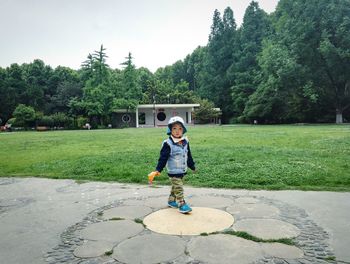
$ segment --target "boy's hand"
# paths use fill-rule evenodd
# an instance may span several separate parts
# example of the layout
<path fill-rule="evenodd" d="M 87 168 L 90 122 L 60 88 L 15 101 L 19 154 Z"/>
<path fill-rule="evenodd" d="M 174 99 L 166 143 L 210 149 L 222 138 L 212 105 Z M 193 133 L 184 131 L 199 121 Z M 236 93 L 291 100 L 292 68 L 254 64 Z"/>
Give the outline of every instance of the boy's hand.
<path fill-rule="evenodd" d="M 157 171 L 154 171 L 148 174 L 148 180 L 150 185 L 152 185 L 152 184 L 154 177 L 161 175 L 161 173 Z"/>

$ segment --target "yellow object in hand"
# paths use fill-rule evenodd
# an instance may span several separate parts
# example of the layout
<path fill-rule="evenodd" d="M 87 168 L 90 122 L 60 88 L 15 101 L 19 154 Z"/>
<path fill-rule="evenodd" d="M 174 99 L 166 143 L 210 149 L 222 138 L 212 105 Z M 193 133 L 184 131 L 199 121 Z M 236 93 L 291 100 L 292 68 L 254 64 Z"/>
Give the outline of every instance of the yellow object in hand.
<path fill-rule="evenodd" d="M 154 179 L 154 177 L 162 175 L 161 174 L 161 173 L 157 171 L 154 171 L 148 174 L 148 180 L 150 185 L 152 185 L 152 183 Z"/>

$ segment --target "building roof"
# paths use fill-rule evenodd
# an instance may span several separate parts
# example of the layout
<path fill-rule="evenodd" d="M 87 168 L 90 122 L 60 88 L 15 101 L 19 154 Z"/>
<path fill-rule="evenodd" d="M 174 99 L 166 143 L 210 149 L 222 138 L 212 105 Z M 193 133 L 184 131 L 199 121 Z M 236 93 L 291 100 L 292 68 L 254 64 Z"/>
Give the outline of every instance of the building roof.
<path fill-rule="evenodd" d="M 198 107 L 201 105 L 199 104 L 142 104 L 137 106 L 138 109 L 143 108 L 143 109 L 148 108 L 153 109 L 154 107 L 157 108 L 181 108 Z"/>
<path fill-rule="evenodd" d="M 145 109 L 162 108 L 166 109 L 187 108 L 199 107 L 201 105 L 199 104 L 153 104 L 142 104 L 137 106 L 137 109 Z M 129 109 L 130 110 L 124 109 L 114 109 L 113 112 L 116 113 L 124 113 L 128 112 L 131 113 L 135 113 L 135 110 Z"/>

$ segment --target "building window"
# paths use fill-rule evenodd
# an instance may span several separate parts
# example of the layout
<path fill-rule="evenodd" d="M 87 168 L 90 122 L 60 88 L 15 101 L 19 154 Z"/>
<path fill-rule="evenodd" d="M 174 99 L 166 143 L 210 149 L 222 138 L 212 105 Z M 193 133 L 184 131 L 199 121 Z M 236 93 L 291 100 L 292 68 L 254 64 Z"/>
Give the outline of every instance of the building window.
<path fill-rule="evenodd" d="M 146 117 L 145 113 L 139 113 L 139 118 L 138 116 L 139 120 L 139 124 L 141 125 L 145 125 L 146 123 Z"/>
<path fill-rule="evenodd" d="M 127 123 L 129 123 L 131 120 L 131 116 L 128 114 L 124 114 L 122 117 L 122 122 Z"/>
<path fill-rule="evenodd" d="M 159 112 L 157 115 L 157 119 L 160 121 L 164 121 L 166 118 L 166 114 L 163 112 Z"/>

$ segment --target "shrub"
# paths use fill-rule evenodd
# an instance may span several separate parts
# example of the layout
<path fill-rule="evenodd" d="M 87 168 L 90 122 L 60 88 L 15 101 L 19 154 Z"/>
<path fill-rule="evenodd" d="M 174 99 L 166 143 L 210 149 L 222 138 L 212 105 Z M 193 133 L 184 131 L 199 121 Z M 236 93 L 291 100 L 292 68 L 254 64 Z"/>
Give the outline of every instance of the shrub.
<path fill-rule="evenodd" d="M 80 116 L 79 116 L 76 121 L 77 123 L 77 127 L 79 128 L 83 128 L 87 122 L 88 124 L 89 122 L 88 118 Z"/>
<path fill-rule="evenodd" d="M 19 104 L 16 108 L 13 113 L 13 115 L 16 119 L 16 126 L 21 126 L 28 127 L 33 125 L 35 120 L 35 111 L 31 106 L 27 106 L 23 104 Z"/>

